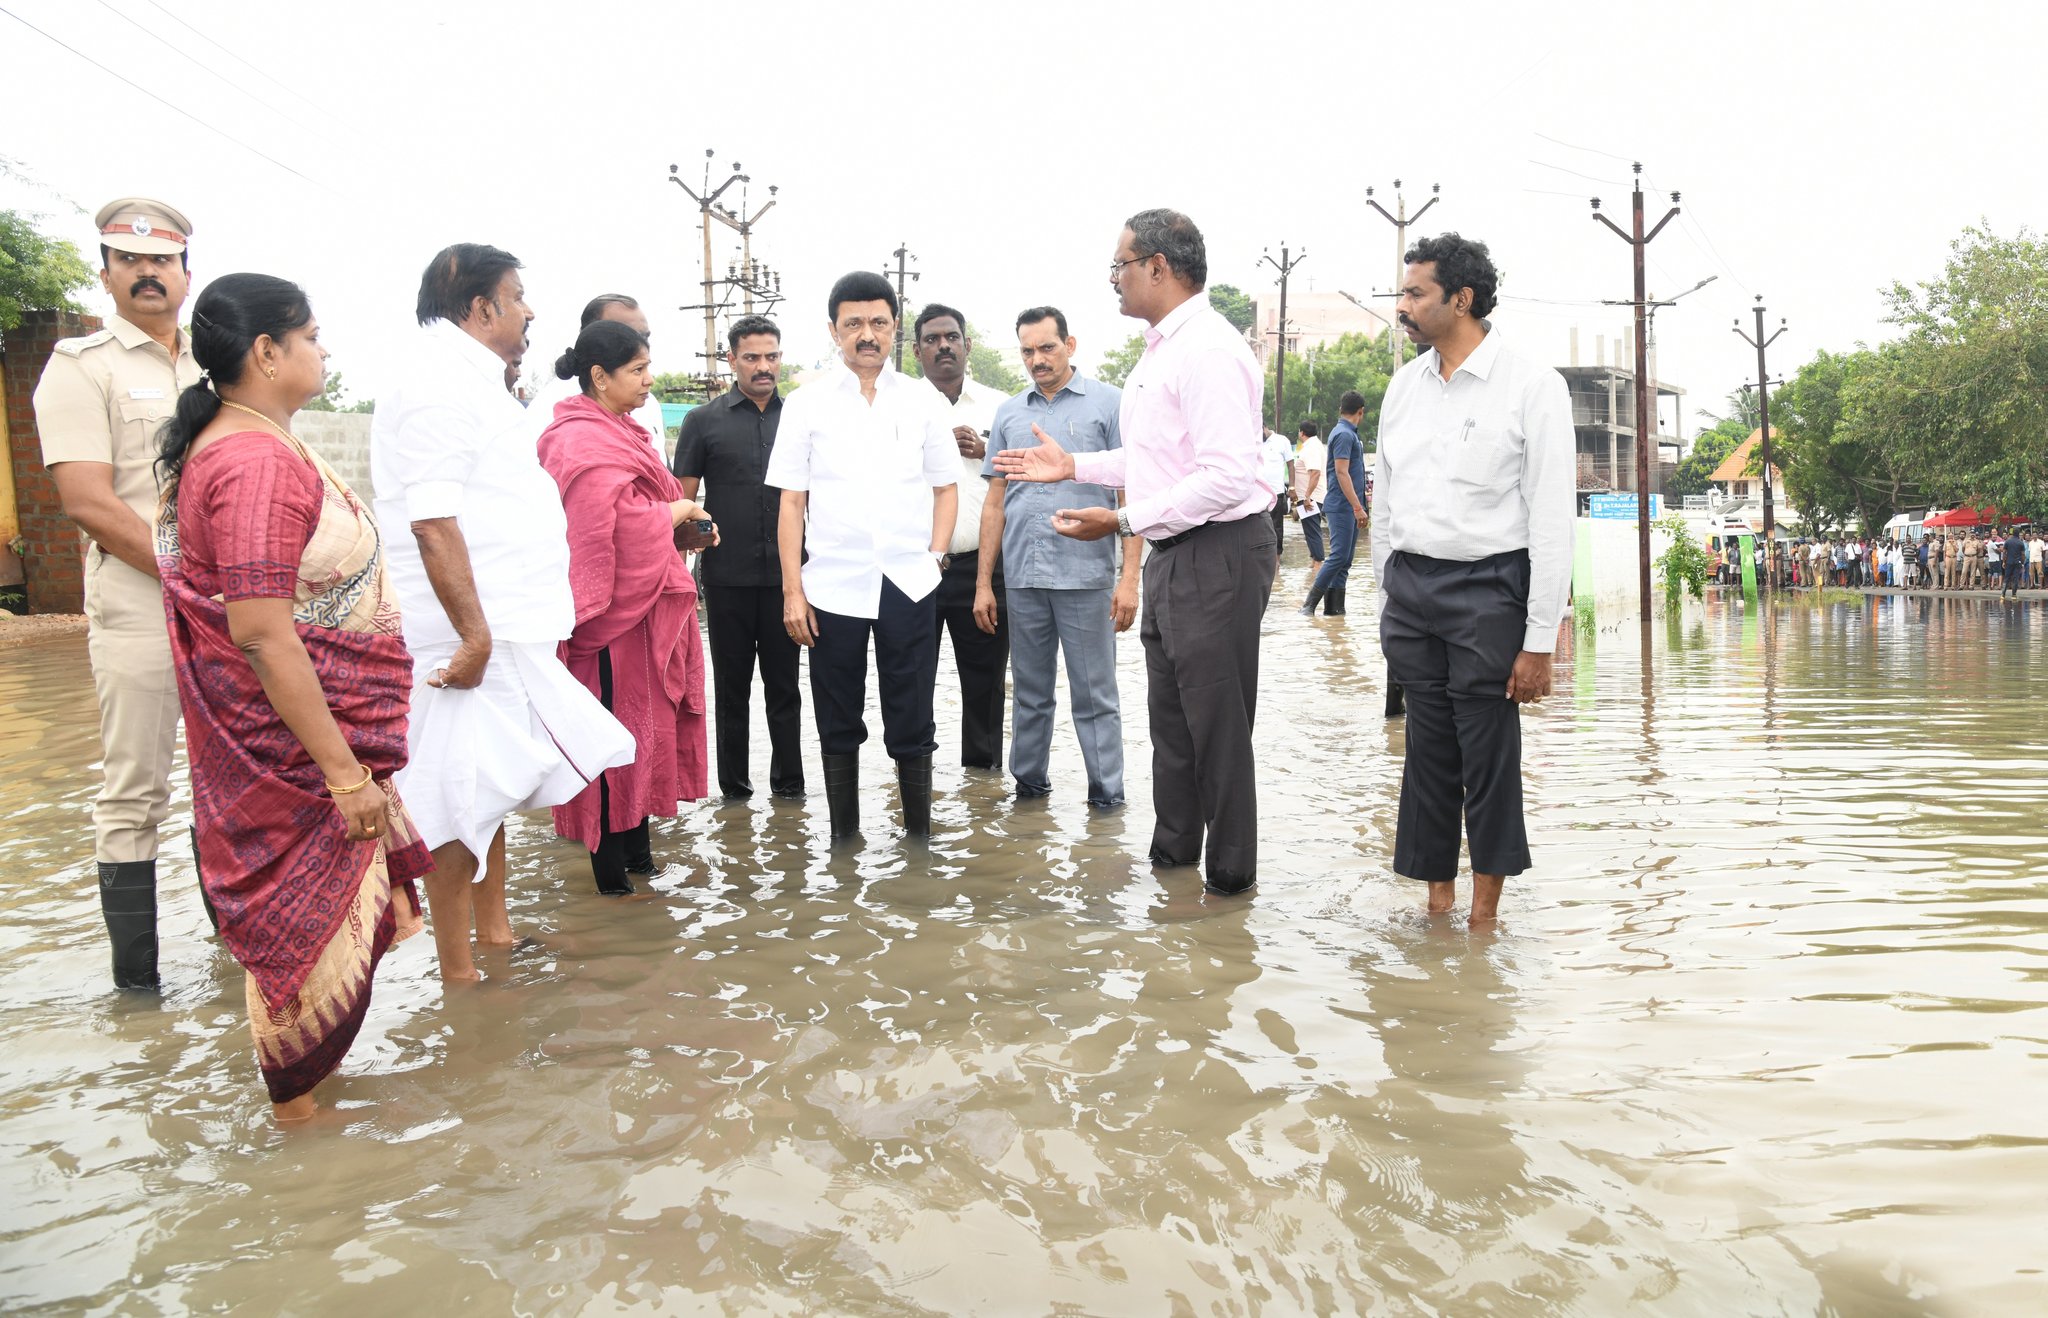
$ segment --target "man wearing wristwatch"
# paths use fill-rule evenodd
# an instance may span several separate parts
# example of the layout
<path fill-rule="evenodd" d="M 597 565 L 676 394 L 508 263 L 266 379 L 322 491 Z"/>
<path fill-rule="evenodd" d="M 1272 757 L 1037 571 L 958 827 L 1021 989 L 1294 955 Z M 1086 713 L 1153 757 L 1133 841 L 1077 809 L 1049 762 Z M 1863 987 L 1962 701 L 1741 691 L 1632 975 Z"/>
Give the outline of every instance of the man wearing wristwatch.
<path fill-rule="evenodd" d="M 841 359 L 787 398 L 764 480 L 782 491 L 777 532 L 787 633 L 811 651 L 810 673 L 833 841 L 848 837 L 858 829 L 858 751 L 868 735 L 864 717 L 869 640 L 872 635 L 886 751 L 896 761 L 906 831 L 914 837 L 930 833 L 931 760 L 936 747 L 933 702 L 937 654 L 936 597 L 955 523 L 961 463 L 951 426 L 933 389 L 896 371 L 890 357 L 898 315 L 896 291 L 878 274 L 854 271 L 835 283 L 828 300 L 829 325 Z"/>
<path fill-rule="evenodd" d="M 1180 212 L 1155 208 L 1132 216 L 1121 233 L 1108 271 L 1123 313 L 1147 321 L 1145 353 L 1126 381 L 1120 400 L 1121 449 L 1072 455 L 1042 427 L 1033 428 L 1039 447 L 1001 451 L 994 466 L 1009 480 L 1072 481 L 1124 488 L 1125 508 L 1064 508 L 1053 513 L 1053 529 L 1078 541 L 1138 533 L 1152 545 L 1142 570 L 1144 604 L 1140 633 L 1146 656 L 1155 820 L 1150 856 L 1158 866 L 1202 865 L 1205 888 L 1224 897 L 1245 892 L 1257 883 L 1257 802 L 1252 732 L 1256 709 L 1260 624 L 1277 567 L 1276 538 L 1269 514 L 1278 493 L 1262 466 L 1262 384 L 1259 369 L 1242 338 L 1203 297 L 1208 270 L 1200 229 Z"/>

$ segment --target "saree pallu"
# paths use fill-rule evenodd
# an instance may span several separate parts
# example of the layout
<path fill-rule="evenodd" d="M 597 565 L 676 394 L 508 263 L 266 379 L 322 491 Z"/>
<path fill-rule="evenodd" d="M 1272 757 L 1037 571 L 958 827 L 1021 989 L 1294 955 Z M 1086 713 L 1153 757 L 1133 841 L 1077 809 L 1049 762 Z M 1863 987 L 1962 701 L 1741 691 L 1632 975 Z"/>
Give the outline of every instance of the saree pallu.
<path fill-rule="evenodd" d="M 317 474 L 321 502 L 298 564 L 222 565 L 212 594 L 188 577 L 180 546 L 179 499 L 226 463 L 276 463 L 280 454 L 244 445 L 209 467 L 202 449 L 158 515 L 156 546 L 188 748 L 202 884 L 217 914 L 221 939 L 248 974 L 247 999 L 261 1068 L 273 1103 L 306 1094 L 339 1065 L 366 1017 L 375 968 L 385 950 L 423 925 L 414 880 L 433 866 L 389 780 L 405 762 L 411 666 L 385 576 L 378 530 L 368 512 L 321 460 L 302 445 L 268 436 L 290 458 Z M 251 664 L 229 634 L 225 598 L 281 592 L 288 571 L 295 628 L 342 734 L 390 800 L 390 817 L 382 838 L 353 842 L 318 767 L 272 706 Z M 250 572 L 277 576 L 270 592 L 246 589 Z M 265 509 L 222 506 L 219 515 L 261 519 Z"/>
<path fill-rule="evenodd" d="M 696 584 L 675 542 L 669 504 L 683 497 L 679 483 L 656 457 L 647 435 L 637 424 L 580 395 L 561 402 L 538 444 L 539 459 L 561 489 L 570 543 L 570 582 L 575 602 L 575 629 L 560 650 L 565 667 L 593 694 L 603 694 L 600 658 L 609 670 L 610 712 L 634 737 L 638 753 L 630 764 L 604 771 L 603 792 L 596 782 L 552 813 L 556 832 L 596 851 L 604 833 L 630 830 L 650 816 L 674 816 L 680 801 L 702 799 L 709 782 L 704 666 Z"/>

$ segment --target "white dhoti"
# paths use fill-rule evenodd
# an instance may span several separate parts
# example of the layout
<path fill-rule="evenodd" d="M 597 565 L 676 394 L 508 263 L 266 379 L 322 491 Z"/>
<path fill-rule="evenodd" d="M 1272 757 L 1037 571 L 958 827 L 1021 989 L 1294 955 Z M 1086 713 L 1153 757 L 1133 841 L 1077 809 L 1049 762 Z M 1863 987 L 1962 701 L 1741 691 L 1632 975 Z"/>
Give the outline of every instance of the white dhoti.
<path fill-rule="evenodd" d="M 554 644 L 495 642 L 481 685 L 467 690 L 429 686 L 426 680 L 453 657 L 455 646 L 426 646 L 415 650 L 408 765 L 395 780 L 420 835 L 431 849 L 458 840 L 477 858 L 479 878 L 490 841 L 510 813 L 566 803 L 607 769 L 629 765 L 638 753 L 634 737 L 558 660 Z"/>

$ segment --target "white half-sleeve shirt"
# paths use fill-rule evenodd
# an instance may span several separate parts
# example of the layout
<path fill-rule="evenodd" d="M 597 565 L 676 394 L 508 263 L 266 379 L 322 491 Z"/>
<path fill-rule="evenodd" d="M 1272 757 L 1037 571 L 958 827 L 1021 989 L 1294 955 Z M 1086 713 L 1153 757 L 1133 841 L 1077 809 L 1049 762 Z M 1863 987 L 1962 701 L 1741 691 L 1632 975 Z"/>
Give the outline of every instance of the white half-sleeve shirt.
<path fill-rule="evenodd" d="M 935 488 L 957 485 L 963 470 L 944 398 L 926 382 L 901 375 L 890 364 L 878 375 L 873 403 L 863 397 L 858 377 L 840 361 L 784 399 L 774 449 L 765 474 L 765 484 L 784 490 L 807 492 L 806 560 L 801 571 L 805 596 L 816 609 L 851 617 L 878 618 L 884 579 L 915 601 L 927 597 L 938 586 L 941 574 L 931 550 Z"/>
<path fill-rule="evenodd" d="M 494 640 L 553 643 L 568 637 L 575 621 L 565 517 L 557 484 L 538 461 L 535 433 L 525 411 L 504 387 L 504 363 L 492 351 L 451 323 L 437 320 L 424 327 L 395 388 L 379 396 L 371 425 L 371 470 L 389 577 L 398 594 L 407 643 L 413 650 L 459 641 L 429 581 L 410 523 L 453 517 L 464 537 L 480 604 Z"/>

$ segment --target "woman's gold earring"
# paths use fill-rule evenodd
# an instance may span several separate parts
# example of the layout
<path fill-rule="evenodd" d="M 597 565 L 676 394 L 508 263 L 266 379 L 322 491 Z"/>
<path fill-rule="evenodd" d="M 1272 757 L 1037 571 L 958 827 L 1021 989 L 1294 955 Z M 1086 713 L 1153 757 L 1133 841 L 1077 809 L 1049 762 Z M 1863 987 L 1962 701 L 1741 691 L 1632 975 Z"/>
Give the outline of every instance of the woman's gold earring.
<path fill-rule="evenodd" d="M 266 368 L 266 376 L 271 379 L 275 379 L 277 374 L 276 370 L 273 368 Z"/>

